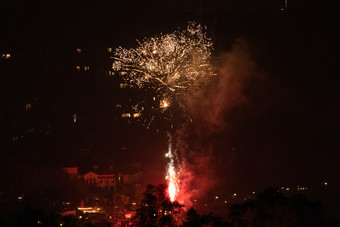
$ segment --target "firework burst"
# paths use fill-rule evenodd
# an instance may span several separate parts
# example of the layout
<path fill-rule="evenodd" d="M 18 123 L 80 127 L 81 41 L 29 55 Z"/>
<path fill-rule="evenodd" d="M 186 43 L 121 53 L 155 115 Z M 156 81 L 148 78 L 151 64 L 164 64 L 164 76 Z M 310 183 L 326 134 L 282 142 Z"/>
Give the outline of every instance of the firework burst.
<path fill-rule="evenodd" d="M 191 21 L 186 30 L 180 32 L 178 31 L 157 37 L 146 39 L 142 42 L 137 41 L 139 45 L 136 49 L 126 49 L 121 47 L 117 48 L 114 55 L 113 70 L 127 72 L 125 79 L 129 81 L 132 85 L 139 87 L 151 86 L 158 94 L 169 97 L 176 93 L 180 93 L 193 86 L 197 86 L 201 83 L 206 80 L 209 75 L 212 75 L 212 69 L 209 61 L 212 49 L 212 42 L 202 31 L 201 26 Z"/>
<path fill-rule="evenodd" d="M 210 61 L 212 49 L 212 42 L 202 30 L 202 26 L 190 21 L 186 30 L 173 32 L 169 34 L 147 39 L 141 42 L 137 41 L 139 45 L 134 49 L 117 48 L 114 53 L 113 70 L 126 72 L 124 79 L 133 86 L 141 88 L 150 88 L 157 93 L 160 102 L 159 110 L 163 112 L 169 109 L 170 104 L 185 96 L 188 91 L 192 89 L 199 88 L 200 84 L 207 82 L 210 77 L 213 73 Z M 167 168 L 168 193 L 171 201 L 175 201 L 180 190 L 180 171 L 175 170 L 180 166 L 179 162 L 176 158 L 176 150 L 172 150 L 171 136 L 168 132 L 169 140 L 169 148 L 166 157 L 170 158 Z M 175 161 L 178 164 L 176 169 Z"/>

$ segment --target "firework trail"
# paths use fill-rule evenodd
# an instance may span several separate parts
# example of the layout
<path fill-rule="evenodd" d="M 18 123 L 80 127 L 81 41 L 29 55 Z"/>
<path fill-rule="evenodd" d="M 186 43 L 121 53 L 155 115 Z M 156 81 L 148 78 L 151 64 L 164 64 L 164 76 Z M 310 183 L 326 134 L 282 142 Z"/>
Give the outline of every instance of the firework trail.
<path fill-rule="evenodd" d="M 175 102 L 179 103 L 179 99 L 186 95 L 190 89 L 198 89 L 201 84 L 208 81 L 213 72 L 210 62 L 211 53 L 213 48 L 211 41 L 202 30 L 202 26 L 190 21 L 186 30 L 171 33 L 152 38 L 146 39 L 141 42 L 137 40 L 139 46 L 134 49 L 126 49 L 122 47 L 117 48 L 114 53 L 113 70 L 126 72 L 124 79 L 134 86 L 140 88 L 149 88 L 153 90 L 161 101 L 159 106 L 163 112 L 168 108 L 170 104 Z M 169 149 L 166 155 L 169 159 L 167 170 L 168 191 L 171 201 L 175 201 L 180 190 L 179 177 L 180 173 L 175 166 L 176 158 L 176 150 L 172 149 L 171 138 L 170 132 L 168 133 L 169 139 Z"/>

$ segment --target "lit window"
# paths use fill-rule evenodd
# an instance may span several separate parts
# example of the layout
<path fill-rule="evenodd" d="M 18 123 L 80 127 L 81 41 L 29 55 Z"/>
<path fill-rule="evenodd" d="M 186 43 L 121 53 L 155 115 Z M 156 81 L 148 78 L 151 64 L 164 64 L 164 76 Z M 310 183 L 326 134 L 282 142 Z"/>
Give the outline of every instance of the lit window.
<path fill-rule="evenodd" d="M 85 66 L 84 69 L 84 71 L 89 71 L 89 66 Z"/>
<path fill-rule="evenodd" d="M 121 116 L 124 118 L 130 118 L 131 116 L 131 114 L 129 113 L 123 113 Z"/>
<path fill-rule="evenodd" d="M 107 52 L 111 53 L 112 52 L 112 48 L 107 48 Z"/>
<path fill-rule="evenodd" d="M 4 54 L 2 54 L 2 58 L 7 59 L 8 59 L 12 56 L 8 53 Z"/>
<path fill-rule="evenodd" d="M 80 66 L 76 66 L 76 70 L 79 71 L 80 71 Z"/>
<path fill-rule="evenodd" d="M 142 115 L 139 113 L 134 113 L 133 116 L 135 118 L 140 117 Z"/>
<path fill-rule="evenodd" d="M 81 53 L 82 49 L 81 48 L 77 48 L 76 52 L 77 50 L 77 53 Z"/>
<path fill-rule="evenodd" d="M 126 88 L 127 86 L 127 84 L 125 83 L 120 83 L 120 88 Z"/>
<path fill-rule="evenodd" d="M 26 104 L 26 111 L 32 110 L 31 109 L 31 104 L 27 103 L 29 104 Z"/>

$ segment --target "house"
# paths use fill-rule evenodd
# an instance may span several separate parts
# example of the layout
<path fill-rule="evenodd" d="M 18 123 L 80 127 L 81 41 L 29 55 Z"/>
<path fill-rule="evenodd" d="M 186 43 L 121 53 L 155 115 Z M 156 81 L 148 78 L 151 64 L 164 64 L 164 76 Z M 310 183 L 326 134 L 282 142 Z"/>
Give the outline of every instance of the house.
<path fill-rule="evenodd" d="M 82 176 L 85 181 L 90 184 L 94 184 L 101 187 L 111 187 L 115 186 L 116 181 L 115 174 L 106 172 L 100 172 L 102 171 L 94 170 L 96 171 L 91 171 L 87 173 Z"/>

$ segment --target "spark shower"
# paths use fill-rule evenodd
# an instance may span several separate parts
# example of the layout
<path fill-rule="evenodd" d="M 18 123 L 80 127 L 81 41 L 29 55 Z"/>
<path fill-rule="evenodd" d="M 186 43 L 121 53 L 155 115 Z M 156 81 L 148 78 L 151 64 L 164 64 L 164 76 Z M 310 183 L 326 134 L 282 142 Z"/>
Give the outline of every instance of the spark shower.
<path fill-rule="evenodd" d="M 165 109 L 174 102 L 187 95 L 188 92 L 193 89 L 199 89 L 200 85 L 206 83 L 213 74 L 212 66 L 210 62 L 213 45 L 211 41 L 202 30 L 202 26 L 194 22 L 190 22 L 185 30 L 150 38 L 146 38 L 141 42 L 137 40 L 139 46 L 134 49 L 127 49 L 119 46 L 114 53 L 113 70 L 126 72 L 124 79 L 132 86 L 140 88 L 147 87 L 153 89 L 161 102 L 159 108 Z M 169 141 L 168 150 L 166 156 L 169 160 L 167 167 L 166 179 L 168 183 L 168 191 L 169 197 L 172 202 L 176 201 L 181 192 L 181 177 L 182 167 L 172 144 L 172 134 L 168 132 Z"/>

